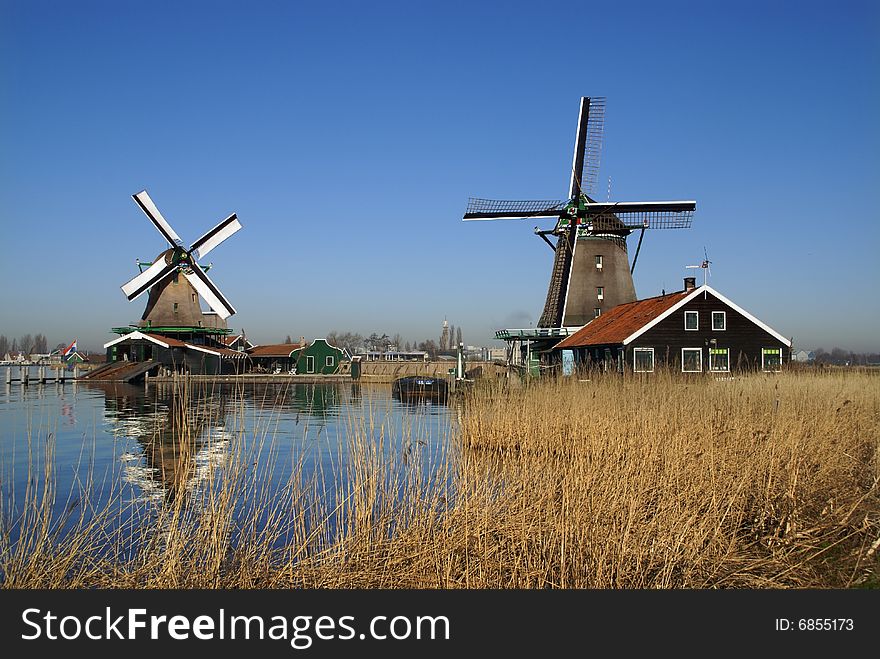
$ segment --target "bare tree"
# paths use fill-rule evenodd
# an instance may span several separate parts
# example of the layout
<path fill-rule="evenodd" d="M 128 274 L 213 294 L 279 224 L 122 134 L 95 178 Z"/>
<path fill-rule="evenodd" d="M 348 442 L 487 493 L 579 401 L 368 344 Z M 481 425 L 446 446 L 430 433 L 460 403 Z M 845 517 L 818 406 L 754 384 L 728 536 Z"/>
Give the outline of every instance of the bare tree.
<path fill-rule="evenodd" d="M 26 334 L 20 338 L 19 343 L 19 349 L 23 354 L 27 355 L 32 352 L 33 342 L 33 338 L 31 334 Z"/>
<path fill-rule="evenodd" d="M 449 333 L 449 343 L 447 347 L 448 350 L 452 350 L 456 347 L 454 343 L 456 334 L 456 328 L 454 324 L 451 323 Z"/>
<path fill-rule="evenodd" d="M 10 346 L 7 337 L 4 335 L 0 335 L 0 358 L 3 358 L 9 350 Z"/>
<path fill-rule="evenodd" d="M 435 341 L 429 339 L 418 344 L 417 348 L 424 351 L 428 353 L 430 358 L 435 358 L 438 351 L 438 347 Z"/>
<path fill-rule="evenodd" d="M 463 343 L 461 327 L 459 326 L 456 330 L 456 345 L 460 345 Z"/>
<path fill-rule="evenodd" d="M 394 350 L 398 351 L 402 350 L 402 346 L 403 340 L 399 333 L 395 333 L 391 340 L 392 345 Z"/>
<path fill-rule="evenodd" d="M 34 336 L 34 344 L 33 351 L 37 353 L 44 354 L 48 353 L 48 342 L 45 336 L 41 333 Z"/>

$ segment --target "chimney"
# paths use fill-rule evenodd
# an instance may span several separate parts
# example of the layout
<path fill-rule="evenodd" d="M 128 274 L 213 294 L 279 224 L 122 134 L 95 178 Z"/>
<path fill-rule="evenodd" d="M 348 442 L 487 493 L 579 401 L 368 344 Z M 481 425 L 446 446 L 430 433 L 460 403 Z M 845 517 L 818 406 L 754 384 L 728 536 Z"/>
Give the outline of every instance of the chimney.
<path fill-rule="evenodd" d="M 696 277 L 684 277 L 684 283 L 685 291 L 693 291 L 696 287 Z"/>

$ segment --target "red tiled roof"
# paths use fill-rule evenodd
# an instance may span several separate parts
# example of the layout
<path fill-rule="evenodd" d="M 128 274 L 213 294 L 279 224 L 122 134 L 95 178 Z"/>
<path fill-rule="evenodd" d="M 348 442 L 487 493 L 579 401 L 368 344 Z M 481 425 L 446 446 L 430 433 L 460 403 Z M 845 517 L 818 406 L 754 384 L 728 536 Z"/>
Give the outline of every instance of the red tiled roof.
<path fill-rule="evenodd" d="M 154 340 L 169 345 L 167 346 L 183 348 L 187 345 L 184 342 L 176 339 L 161 335 L 143 332 L 140 333 L 145 337 L 149 337 Z"/>
<path fill-rule="evenodd" d="M 693 291 L 681 291 L 661 296 L 655 297 L 619 305 L 596 318 L 574 334 L 566 338 L 556 345 L 556 349 L 619 344 L 636 331 L 653 320 L 689 295 Z"/>
<path fill-rule="evenodd" d="M 285 343 L 283 344 L 272 344 L 256 346 L 248 350 L 248 354 L 254 357 L 288 357 L 292 351 L 303 347 L 303 344 L 295 343 Z"/>
<path fill-rule="evenodd" d="M 195 345 L 191 344 L 186 344 L 186 347 L 195 350 L 217 355 L 223 357 L 234 359 L 245 357 L 245 353 L 238 351 L 220 347 Z"/>

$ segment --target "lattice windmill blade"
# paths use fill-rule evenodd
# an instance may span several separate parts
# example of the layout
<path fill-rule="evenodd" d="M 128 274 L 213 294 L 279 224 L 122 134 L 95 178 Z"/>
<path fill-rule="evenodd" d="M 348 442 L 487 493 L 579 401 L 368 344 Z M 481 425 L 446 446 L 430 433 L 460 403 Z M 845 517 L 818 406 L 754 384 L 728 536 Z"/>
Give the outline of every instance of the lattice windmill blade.
<path fill-rule="evenodd" d="M 167 263 L 163 258 L 152 264 L 148 269 L 142 272 L 121 287 L 122 291 L 130 301 L 136 298 L 153 286 L 159 283 L 172 274 L 178 268 L 177 264 L 171 263 Z"/>
<path fill-rule="evenodd" d="M 463 220 L 467 221 L 474 220 L 523 219 L 535 217 L 559 217 L 566 207 L 568 200 L 522 200 L 518 201 L 502 200 L 493 200 L 478 198 L 469 198 L 467 209 L 463 216 Z"/>
<path fill-rule="evenodd" d="M 167 222 L 149 196 L 145 189 L 132 196 L 135 201 L 150 220 L 172 247 L 178 247 L 182 246 L 182 241 L 168 222 Z"/>
<path fill-rule="evenodd" d="M 235 310 L 204 271 L 194 261 L 191 265 L 191 271 L 184 270 L 183 273 L 186 278 L 199 294 L 208 304 L 213 311 L 224 320 L 230 316 L 236 314 Z"/>
<path fill-rule="evenodd" d="M 217 246 L 242 228 L 242 226 L 238 220 L 237 215 L 233 213 L 193 243 L 189 251 L 194 254 L 196 259 L 201 259 Z"/>
<path fill-rule="evenodd" d="M 593 195 L 596 189 L 601 158 L 601 154 L 604 134 L 605 97 L 582 97 L 574 150 L 569 195 L 569 199 L 575 199 L 582 194 Z"/>
<path fill-rule="evenodd" d="M 629 229 L 666 229 L 689 228 L 696 205 L 696 201 L 658 201 L 656 202 L 644 202 L 588 203 L 584 204 L 586 211 L 585 223 L 594 230 Z"/>

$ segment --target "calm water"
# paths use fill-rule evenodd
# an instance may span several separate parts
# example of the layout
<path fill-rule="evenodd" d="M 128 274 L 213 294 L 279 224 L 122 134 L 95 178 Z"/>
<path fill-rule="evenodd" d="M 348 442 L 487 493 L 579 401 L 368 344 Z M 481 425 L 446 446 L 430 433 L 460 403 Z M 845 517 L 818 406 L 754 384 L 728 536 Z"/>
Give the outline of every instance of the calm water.
<path fill-rule="evenodd" d="M 421 465 L 442 460 L 452 425 L 453 411 L 444 404 L 403 403 L 391 396 L 390 386 L 275 384 L 190 386 L 184 411 L 180 391 L 171 384 L 151 383 L 148 387 L 116 383 L 18 384 L 6 385 L 5 367 L 0 367 L 0 488 L 6 532 L 17 534 L 13 520 L 27 498 L 29 478 L 41 483 L 48 468 L 56 491 L 50 505 L 57 520 L 86 501 L 97 511 L 108 505 L 119 509 L 118 523 L 123 525 L 134 510 L 163 506 L 185 497 L 188 505 L 198 500 L 200 490 L 216 486 L 216 466 L 228 464 L 232 455 L 247 463 L 259 497 L 269 499 L 292 477 L 305 481 L 317 476 L 325 490 L 334 491 L 345 474 L 349 438 L 354 431 L 372 447 L 379 447 L 389 460 L 418 452 Z M 181 475 L 181 464 L 188 465 Z"/>

